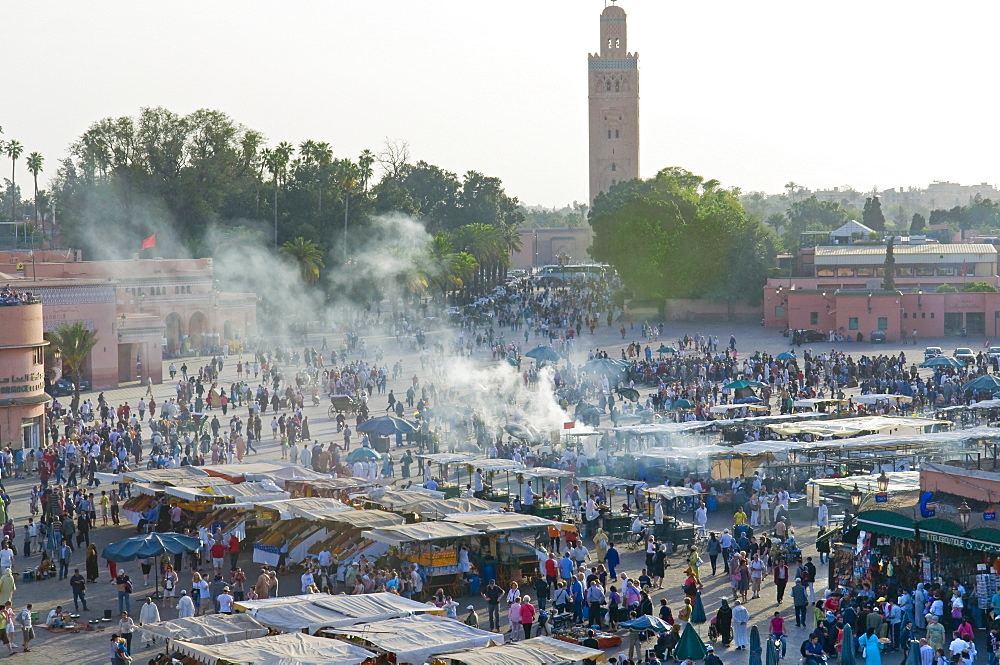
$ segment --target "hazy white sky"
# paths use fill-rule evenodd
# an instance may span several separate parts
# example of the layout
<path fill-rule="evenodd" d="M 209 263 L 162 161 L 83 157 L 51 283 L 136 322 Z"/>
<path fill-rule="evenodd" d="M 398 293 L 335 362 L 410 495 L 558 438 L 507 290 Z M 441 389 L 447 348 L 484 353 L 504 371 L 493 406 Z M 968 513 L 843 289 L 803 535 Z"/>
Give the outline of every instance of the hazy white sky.
<path fill-rule="evenodd" d="M 338 155 L 355 156 L 364 148 L 378 149 L 387 137 L 407 139 L 413 156 L 461 173 L 472 168 L 502 178 L 509 192 L 529 204 L 558 205 L 587 198 L 587 52 L 598 50 L 598 19 L 605 0 L 545 0 L 515 3 L 468 0 L 270 1 L 81 2 L 10 0 L 2 8 L 7 83 L 0 116 L 4 137 L 44 154 L 49 176 L 71 142 L 100 117 L 135 114 L 142 106 L 161 105 L 183 114 L 203 107 L 223 110 L 241 123 L 264 132 L 270 141 L 327 140 Z M 779 191 L 788 180 L 813 188 L 849 184 L 861 191 L 950 180 L 967 184 L 998 181 L 994 31 L 1000 17 L 1000 2 L 859 2 L 666 2 L 662 0 L 623 0 L 629 23 L 629 49 L 640 53 L 641 176 L 675 164 L 746 190 Z M 18 181 L 30 182 L 21 157 Z"/>

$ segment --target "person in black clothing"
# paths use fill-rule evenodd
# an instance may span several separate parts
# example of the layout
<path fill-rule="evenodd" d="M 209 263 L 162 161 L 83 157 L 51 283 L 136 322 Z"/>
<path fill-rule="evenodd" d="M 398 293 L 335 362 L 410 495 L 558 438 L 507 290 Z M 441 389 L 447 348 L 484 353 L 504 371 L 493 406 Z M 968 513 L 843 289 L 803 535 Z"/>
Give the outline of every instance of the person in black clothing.
<path fill-rule="evenodd" d="M 538 604 L 539 611 L 544 611 L 549 597 L 549 583 L 543 576 L 535 576 L 532 583 L 534 588 Z"/>
<path fill-rule="evenodd" d="M 587 636 L 581 644 L 582 646 L 593 649 L 600 649 L 599 643 L 596 637 L 595 630 L 591 629 L 587 631 Z"/>
<path fill-rule="evenodd" d="M 73 596 L 75 610 L 79 610 L 79 605 L 82 603 L 84 611 L 88 611 L 86 600 L 86 581 L 79 569 L 75 569 L 74 574 L 70 579 L 70 584 Z"/>
<path fill-rule="evenodd" d="M 496 583 L 495 579 L 491 579 L 487 587 L 482 595 L 488 602 L 489 630 L 495 632 L 499 632 L 500 628 L 499 603 L 501 598 L 504 596 L 504 592 Z"/>
<path fill-rule="evenodd" d="M 706 646 L 707 654 L 704 661 L 705 665 L 722 665 L 721 659 L 715 654 L 713 645 Z"/>

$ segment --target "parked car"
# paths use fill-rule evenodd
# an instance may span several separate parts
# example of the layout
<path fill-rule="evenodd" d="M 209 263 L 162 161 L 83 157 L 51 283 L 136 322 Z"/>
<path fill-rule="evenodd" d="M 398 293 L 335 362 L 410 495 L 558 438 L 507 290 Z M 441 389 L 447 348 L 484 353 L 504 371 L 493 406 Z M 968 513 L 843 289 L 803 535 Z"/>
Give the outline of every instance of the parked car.
<path fill-rule="evenodd" d="M 941 347 L 926 347 L 924 352 L 924 356 L 925 360 L 935 357 L 944 355 L 943 351 Z"/>
<path fill-rule="evenodd" d="M 46 389 L 46 392 L 53 397 L 62 396 L 69 396 L 73 394 L 73 383 L 65 378 L 60 378 Z M 81 380 L 80 385 L 81 392 L 89 390 L 90 386 L 88 380 Z"/>
<path fill-rule="evenodd" d="M 1000 358 L 1000 346 L 993 346 L 988 349 L 988 355 L 993 359 Z"/>
<path fill-rule="evenodd" d="M 960 347 L 955 350 L 953 354 L 955 358 L 968 364 L 976 362 L 976 355 L 970 348 L 964 347 Z"/>
<path fill-rule="evenodd" d="M 870 335 L 870 339 L 871 343 L 886 343 L 887 339 L 885 331 L 873 331 Z"/>
<path fill-rule="evenodd" d="M 803 330 L 795 331 L 802 343 L 810 343 L 827 341 L 829 338 L 828 334 L 815 330 Z"/>

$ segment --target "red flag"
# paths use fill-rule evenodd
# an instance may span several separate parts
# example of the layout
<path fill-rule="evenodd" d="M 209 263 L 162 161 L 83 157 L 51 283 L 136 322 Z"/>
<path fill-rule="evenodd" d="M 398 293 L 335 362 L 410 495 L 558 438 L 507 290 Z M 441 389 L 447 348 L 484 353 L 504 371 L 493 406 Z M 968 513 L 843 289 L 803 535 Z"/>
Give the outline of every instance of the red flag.
<path fill-rule="evenodd" d="M 146 238 L 142 241 L 142 245 L 141 249 L 143 250 L 148 249 L 155 248 L 156 244 L 156 237 L 155 233 L 150 236 Z"/>

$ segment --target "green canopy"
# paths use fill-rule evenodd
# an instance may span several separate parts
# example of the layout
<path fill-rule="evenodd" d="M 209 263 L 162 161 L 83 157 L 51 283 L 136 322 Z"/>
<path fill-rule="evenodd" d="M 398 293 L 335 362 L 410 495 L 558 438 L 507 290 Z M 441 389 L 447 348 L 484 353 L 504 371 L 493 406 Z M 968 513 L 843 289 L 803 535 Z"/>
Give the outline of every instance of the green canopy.
<path fill-rule="evenodd" d="M 911 517 L 889 510 L 866 510 L 858 513 L 857 520 L 858 524 L 863 530 L 906 539 L 913 539 L 915 535 L 915 522 Z"/>
<path fill-rule="evenodd" d="M 689 658 L 696 661 L 704 659 L 708 653 L 705 645 L 692 624 L 686 624 L 679 641 L 675 649 L 675 657 L 679 660 L 683 661 Z"/>
<path fill-rule="evenodd" d="M 657 353 L 663 354 L 668 353 L 677 353 L 677 350 L 671 346 L 661 345 L 657 351 Z"/>
<path fill-rule="evenodd" d="M 962 386 L 962 391 L 986 391 L 995 392 L 1000 391 L 1000 379 L 990 374 L 986 374 L 972 380 Z"/>
<path fill-rule="evenodd" d="M 690 619 L 691 623 L 699 625 L 706 622 L 707 618 L 702 599 L 701 593 L 697 593 L 693 605 L 692 613 Z"/>
<path fill-rule="evenodd" d="M 750 381 L 743 379 L 741 379 L 725 385 L 724 388 L 733 390 L 754 387 L 763 387 L 767 384 L 755 381 Z"/>

